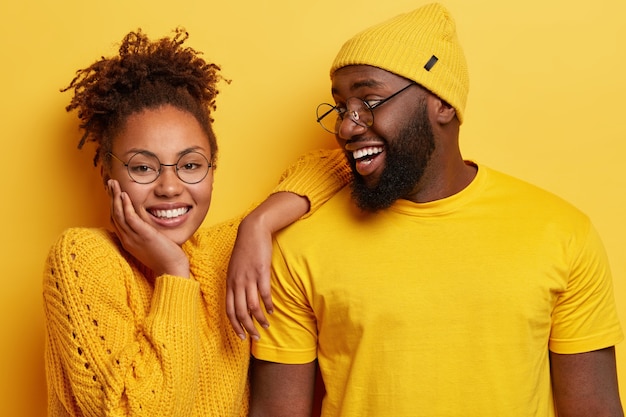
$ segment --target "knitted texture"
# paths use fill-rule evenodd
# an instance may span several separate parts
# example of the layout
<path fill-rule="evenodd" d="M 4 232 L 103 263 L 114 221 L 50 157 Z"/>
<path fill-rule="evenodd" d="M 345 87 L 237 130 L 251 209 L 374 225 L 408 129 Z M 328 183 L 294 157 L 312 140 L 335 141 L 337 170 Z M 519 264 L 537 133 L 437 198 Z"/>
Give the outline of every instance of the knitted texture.
<path fill-rule="evenodd" d="M 294 190 L 306 190 L 306 194 L 299 194 L 308 197 L 310 205 L 310 211 L 302 217 L 307 218 L 313 213 L 342 187 L 347 184 L 353 179 L 353 175 L 342 150 L 336 149 L 331 151 L 325 150 L 312 151 L 302 156 L 293 164 L 285 170 L 281 176 L 279 183 L 272 192 L 294 192 Z M 298 172 L 307 172 L 311 175 L 297 175 Z"/>
<path fill-rule="evenodd" d="M 446 8 L 440 4 L 434 3 L 419 8 L 411 12 L 399 15 L 387 21 L 364 30 L 350 39 L 342 46 L 330 69 L 331 78 L 336 70 L 349 65 L 368 65 L 377 67 L 415 81 L 454 107 L 458 118 L 462 124 L 469 88 L 469 77 L 465 57 L 457 36 L 455 22 Z"/>
<path fill-rule="evenodd" d="M 224 313 L 225 274 L 224 270 L 236 233 L 237 222 L 228 227 L 200 231 L 183 246 L 190 259 L 193 279 L 170 276 L 153 277 L 125 253 L 113 234 L 100 229 L 68 229 L 50 252 L 44 284 L 44 293 L 48 335 L 46 363 L 49 392 L 49 416 L 71 415 L 136 416 L 245 416 L 247 411 L 247 388 L 245 379 L 249 353 L 248 344 L 239 340 L 230 327 Z"/>
<path fill-rule="evenodd" d="M 209 228 L 201 228 L 182 247 L 189 258 L 192 279 L 166 275 L 156 277 L 123 249 L 114 233 L 101 229 L 73 228 L 64 232 L 50 250 L 44 273 L 43 292 L 47 334 L 45 361 L 48 384 L 48 416 L 212 416 L 219 417 L 248 415 L 247 371 L 249 358 L 249 343 L 240 340 L 232 329 L 225 313 L 225 292 L 228 264 L 241 217 Z M 349 171 L 342 152 L 326 152 L 308 154 L 286 171 L 285 178 L 274 191 L 290 191 L 308 197 L 314 210 L 347 183 Z"/>

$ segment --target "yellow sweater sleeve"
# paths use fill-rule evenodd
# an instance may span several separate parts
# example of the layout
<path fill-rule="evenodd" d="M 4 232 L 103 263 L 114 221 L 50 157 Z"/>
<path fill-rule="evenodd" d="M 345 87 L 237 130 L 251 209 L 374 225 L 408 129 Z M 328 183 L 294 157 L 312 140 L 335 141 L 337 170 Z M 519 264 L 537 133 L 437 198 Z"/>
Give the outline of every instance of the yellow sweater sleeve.
<path fill-rule="evenodd" d="M 283 172 L 278 185 L 274 188 L 273 193 L 287 191 L 309 198 L 310 210 L 305 217 L 314 212 L 338 191 L 350 182 L 353 176 L 343 153 L 340 149 L 332 150 L 320 149 L 305 154 Z"/>
<path fill-rule="evenodd" d="M 194 402 L 195 386 L 200 369 L 198 329 L 201 306 L 199 285 L 197 281 L 171 276 L 146 278 L 138 268 L 124 258 L 114 239 L 105 230 L 85 229 L 68 229 L 50 250 L 44 274 L 43 292 L 47 332 L 46 364 L 49 392 L 49 415 L 96 416 L 180 416 L 189 415 L 189 409 Z"/>

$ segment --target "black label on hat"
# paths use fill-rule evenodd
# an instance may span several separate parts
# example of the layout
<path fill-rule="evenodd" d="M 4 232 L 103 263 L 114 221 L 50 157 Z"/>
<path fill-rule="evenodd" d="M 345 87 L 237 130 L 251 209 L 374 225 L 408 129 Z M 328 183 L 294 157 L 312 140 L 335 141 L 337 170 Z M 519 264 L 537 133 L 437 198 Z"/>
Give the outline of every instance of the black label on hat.
<path fill-rule="evenodd" d="M 428 71 L 430 71 L 434 65 L 438 62 L 438 58 L 437 57 L 433 55 L 425 65 L 424 68 L 425 69 Z"/>

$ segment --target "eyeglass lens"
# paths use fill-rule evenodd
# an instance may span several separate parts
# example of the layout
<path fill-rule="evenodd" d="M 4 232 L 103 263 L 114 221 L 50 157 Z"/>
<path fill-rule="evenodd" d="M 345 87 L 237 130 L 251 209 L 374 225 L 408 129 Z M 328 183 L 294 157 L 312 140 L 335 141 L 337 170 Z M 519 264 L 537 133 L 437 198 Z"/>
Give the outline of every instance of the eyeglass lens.
<path fill-rule="evenodd" d="M 155 181 L 161 173 L 162 166 L 174 166 L 177 175 L 182 182 L 193 184 L 202 181 L 207 175 L 211 165 L 203 154 L 196 152 L 190 152 L 183 154 L 175 165 L 161 164 L 160 160 L 154 155 L 140 152 L 131 157 L 126 165 L 130 176 L 132 180 L 138 183 L 147 184 Z"/>
<path fill-rule="evenodd" d="M 347 100 L 345 109 L 341 110 L 327 103 L 320 104 L 317 109 L 317 119 L 324 129 L 331 133 L 337 133 L 343 120 L 347 117 L 359 126 L 366 127 L 371 127 L 373 123 L 373 113 L 363 100 L 355 97 L 352 97 Z"/>

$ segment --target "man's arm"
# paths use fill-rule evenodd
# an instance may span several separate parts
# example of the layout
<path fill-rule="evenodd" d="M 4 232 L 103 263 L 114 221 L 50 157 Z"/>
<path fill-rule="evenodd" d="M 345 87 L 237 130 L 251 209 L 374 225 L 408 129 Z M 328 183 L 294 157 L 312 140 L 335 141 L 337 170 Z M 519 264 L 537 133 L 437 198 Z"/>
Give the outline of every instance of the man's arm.
<path fill-rule="evenodd" d="M 251 384 L 250 417 L 310 417 L 312 412 L 315 383 L 316 361 L 306 364 L 285 364 L 263 361 L 253 358 L 251 364 Z"/>
<path fill-rule="evenodd" d="M 562 354 L 550 353 L 551 373 L 555 403 L 559 417 L 623 417 L 624 415 L 620 400 L 618 388 L 614 346 L 600 350 L 577 354 Z"/>

